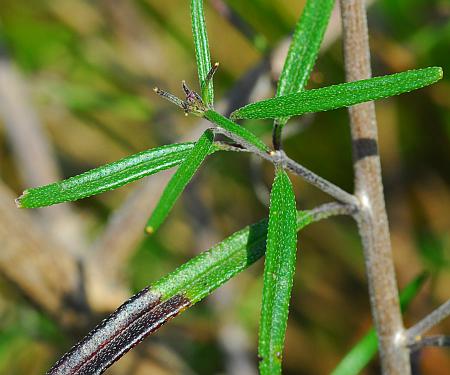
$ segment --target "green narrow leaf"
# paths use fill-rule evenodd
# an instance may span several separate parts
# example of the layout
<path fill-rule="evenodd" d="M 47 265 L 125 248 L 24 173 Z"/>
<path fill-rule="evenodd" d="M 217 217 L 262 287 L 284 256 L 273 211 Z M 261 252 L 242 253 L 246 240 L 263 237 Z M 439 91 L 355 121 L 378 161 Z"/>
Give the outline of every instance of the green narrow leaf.
<path fill-rule="evenodd" d="M 289 310 L 289 304 L 295 268 L 297 238 L 296 233 L 296 215 L 295 198 L 291 182 L 285 171 L 277 168 L 271 194 L 266 255 L 264 274 L 264 282 L 260 323 L 259 338 L 260 371 L 262 375 L 273 375 L 280 374 L 285 335 Z"/>
<path fill-rule="evenodd" d="M 269 99 L 247 105 L 239 109 L 232 113 L 231 118 L 236 119 L 256 119 L 286 117 L 312 112 L 326 111 L 373 100 L 384 98 L 418 89 L 436 82 L 442 78 L 443 75 L 441 67 L 430 67 L 425 69 L 412 70 L 390 75 L 330 86 L 323 88 L 310 90 Z"/>
<path fill-rule="evenodd" d="M 328 24 L 330 15 L 334 4 L 334 0 L 308 0 L 305 6 L 301 16 L 296 26 L 282 72 L 279 79 L 277 87 L 276 97 L 298 92 L 303 90 L 310 76 L 310 74 L 316 60 L 325 31 Z M 288 120 L 288 118 L 280 118 L 275 121 L 274 125 L 277 139 L 280 139 L 282 129 Z"/>
<path fill-rule="evenodd" d="M 316 60 L 320 47 L 329 19 L 334 4 L 334 0 L 308 0 L 305 6 L 302 14 L 296 26 L 282 72 L 280 76 L 277 88 L 277 96 L 285 95 L 297 92 L 303 90 L 309 78 L 312 69 Z"/>
<path fill-rule="evenodd" d="M 90 373 L 101 374 L 124 354 L 147 336 L 153 333 L 169 320 L 192 306 L 241 271 L 245 269 L 263 256 L 266 248 L 267 220 L 263 220 L 258 223 L 245 228 L 189 261 L 173 272 L 146 288 L 142 290 L 127 301 L 95 328 L 67 353 L 49 370 L 48 374 Z M 309 212 L 298 212 L 297 223 L 297 230 L 301 229 L 312 222 L 320 220 L 326 217 Z"/>
<path fill-rule="evenodd" d="M 404 312 L 408 309 L 409 305 L 419 292 L 421 288 L 429 276 L 427 272 L 423 272 L 406 285 L 404 289 L 400 293 L 400 303 L 401 311 Z"/>
<path fill-rule="evenodd" d="M 372 328 L 348 353 L 341 361 L 332 372 L 331 375 L 358 375 L 376 354 L 378 349 L 378 342 L 375 330 Z M 400 303 L 402 312 L 406 310 L 414 297 L 417 295 L 420 289 L 428 277 L 427 273 L 422 273 L 410 282 L 400 293 Z"/>
<path fill-rule="evenodd" d="M 213 84 L 212 79 L 206 82 L 206 78 L 212 66 L 211 63 L 209 47 L 206 26 L 203 8 L 203 0 L 191 0 L 191 19 L 195 50 L 199 82 L 201 89 L 203 101 L 208 105 L 212 105 L 214 99 Z"/>
<path fill-rule="evenodd" d="M 233 138 L 234 135 L 240 138 L 240 141 L 245 141 L 249 145 L 255 147 L 260 150 L 265 152 L 269 152 L 268 146 L 263 142 L 255 135 L 245 128 L 233 122 L 227 118 L 216 112 L 212 110 L 208 110 L 204 113 L 204 117 L 224 130 L 229 133 L 229 137 Z"/>
<path fill-rule="evenodd" d="M 169 213 L 176 201 L 203 161 L 210 152 L 213 145 L 214 135 L 213 130 L 207 129 L 195 144 L 195 145 L 171 179 L 165 189 L 146 226 L 146 232 L 151 234 L 158 229 Z"/>
<path fill-rule="evenodd" d="M 268 227 L 268 220 L 264 219 L 257 223 L 246 227 L 227 238 L 207 251 L 192 259 L 170 274 L 153 284 L 152 288 L 160 293 L 163 300 L 181 293 L 193 303 L 200 301 L 221 285 L 262 257 L 266 251 L 266 243 Z M 294 211 L 294 234 L 314 221 L 322 219 L 318 217 L 314 217 L 307 211 Z"/>
<path fill-rule="evenodd" d="M 47 206 L 62 202 L 73 201 L 114 189 L 141 178 L 175 166 L 182 162 L 194 147 L 194 143 L 180 143 L 147 150 L 91 170 L 79 175 L 64 180 L 40 187 L 28 189 L 16 200 L 18 207 L 33 208 Z"/>

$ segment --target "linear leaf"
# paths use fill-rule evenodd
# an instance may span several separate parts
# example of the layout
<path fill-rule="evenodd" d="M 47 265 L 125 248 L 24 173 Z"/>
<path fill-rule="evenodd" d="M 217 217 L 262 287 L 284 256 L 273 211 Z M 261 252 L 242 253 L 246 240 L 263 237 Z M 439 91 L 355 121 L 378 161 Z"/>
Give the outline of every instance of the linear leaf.
<path fill-rule="evenodd" d="M 334 0 L 308 0 L 305 6 L 301 16 L 296 26 L 282 72 L 279 79 L 277 87 L 276 97 L 298 92 L 303 90 L 310 76 L 310 74 L 316 60 L 325 31 L 328 24 L 330 15 L 334 4 Z M 277 138 L 281 137 L 281 133 L 282 129 L 288 120 L 288 118 L 280 118 L 275 121 L 274 125 Z"/>
<path fill-rule="evenodd" d="M 233 139 L 235 135 L 239 138 L 238 141 L 242 143 L 242 139 L 248 146 L 252 146 L 262 151 L 266 152 L 270 151 L 269 150 L 268 146 L 263 142 L 255 135 L 245 128 L 235 123 L 227 118 L 216 112 L 212 110 L 208 110 L 204 113 L 204 117 L 224 130 L 228 134 L 226 135 Z"/>
<path fill-rule="evenodd" d="M 101 374 L 129 350 L 168 321 L 207 296 L 213 291 L 241 271 L 248 267 L 265 254 L 267 231 L 267 218 L 253 225 L 246 227 L 189 261 L 167 276 L 141 291 L 126 302 L 95 328 L 67 353 L 49 370 L 48 375 L 71 374 L 75 375 L 86 374 Z M 307 212 L 298 212 L 296 226 L 298 231 L 311 223 L 325 217 Z"/>
<path fill-rule="evenodd" d="M 214 136 L 213 130 L 207 129 L 195 144 L 193 148 L 172 177 L 166 187 L 146 226 L 146 232 L 150 234 L 154 233 L 159 227 L 168 215 L 176 201 L 203 161 L 209 153 L 213 144 Z"/>
<path fill-rule="evenodd" d="M 203 8 L 203 0 L 191 0 L 191 19 L 195 50 L 199 82 L 201 89 L 203 101 L 207 104 L 212 106 L 214 98 L 213 85 L 212 79 L 206 83 L 206 78 L 211 68 L 211 63 L 209 47 L 206 26 Z"/>
<path fill-rule="evenodd" d="M 47 185 L 35 188 L 28 189 L 15 201 L 19 207 L 30 208 L 47 206 L 62 202 L 73 201 L 114 189 L 141 178 L 175 166 L 181 163 L 193 148 L 195 143 L 181 143 L 179 144 L 168 145 L 144 151 L 136 154 L 102 166 L 73 177 Z"/>
<path fill-rule="evenodd" d="M 335 368 L 331 374 L 332 375 L 355 375 L 359 374 L 375 355 L 378 349 L 378 342 L 375 330 L 372 328 L 348 353 Z M 428 275 L 426 273 L 422 273 L 410 282 L 400 293 L 400 303 L 402 311 L 406 310 L 414 297 L 415 297 L 426 280 Z"/>
<path fill-rule="evenodd" d="M 322 39 L 325 32 L 334 3 L 334 0 L 308 0 L 305 6 L 302 14 L 296 26 L 282 72 L 280 76 L 277 88 L 277 96 L 285 95 L 297 92 L 303 90 L 308 80 L 317 57 Z"/>
<path fill-rule="evenodd" d="M 296 235 L 296 211 L 295 198 L 291 182 L 285 171 L 277 168 L 276 174 L 271 193 L 266 256 L 264 272 L 264 281 L 259 336 L 259 347 L 260 371 L 262 375 L 273 375 L 280 374 L 285 335 L 289 310 L 289 304 L 295 269 L 297 236 Z"/>
<path fill-rule="evenodd" d="M 369 101 L 388 97 L 411 91 L 431 84 L 441 79 L 443 74 L 441 67 L 430 67 L 428 68 L 407 71 L 400 73 L 330 86 L 323 88 L 310 90 L 269 99 L 247 105 L 239 109 L 232 113 L 231 118 L 236 119 L 256 119 L 286 117 L 312 112 L 325 111 Z"/>

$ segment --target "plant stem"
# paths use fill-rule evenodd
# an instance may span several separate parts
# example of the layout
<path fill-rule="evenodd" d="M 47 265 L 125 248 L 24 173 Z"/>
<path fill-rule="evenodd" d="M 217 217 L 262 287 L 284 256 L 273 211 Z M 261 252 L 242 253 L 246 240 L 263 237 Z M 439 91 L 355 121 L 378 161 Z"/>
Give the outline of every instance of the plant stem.
<path fill-rule="evenodd" d="M 443 304 L 428 315 L 409 329 L 407 330 L 406 335 L 408 344 L 412 344 L 421 338 L 422 334 L 424 333 L 450 315 L 450 300 L 449 300 Z"/>
<path fill-rule="evenodd" d="M 411 374 L 411 369 L 408 349 L 405 345 L 405 334 L 400 309 L 387 217 L 384 200 L 380 161 L 377 144 L 377 129 L 374 102 L 367 102 L 349 108 L 351 132 L 353 144 L 353 153 L 355 177 L 355 195 L 360 201 L 360 211 L 357 217 L 359 230 L 362 240 L 368 280 L 372 313 L 378 337 L 382 370 L 383 374 L 396 375 L 406 375 Z M 346 77 L 348 82 L 371 77 L 370 56 L 366 14 L 363 0 L 340 0 L 343 31 Z"/>
<path fill-rule="evenodd" d="M 319 221 L 333 216 L 344 215 L 353 215 L 355 212 L 355 208 L 350 205 L 345 205 L 341 203 L 337 202 L 329 202 L 331 203 L 326 203 L 319 206 L 309 211 L 313 222 Z"/>
<path fill-rule="evenodd" d="M 241 151 L 245 150 L 256 154 L 262 158 L 274 164 L 281 164 L 283 168 L 299 176 L 312 185 L 341 202 L 356 208 L 360 205 L 355 196 L 345 191 L 331 182 L 321 177 L 315 173 L 286 156 L 284 152 L 280 150 L 269 153 L 264 152 L 249 144 L 243 139 L 236 135 L 221 128 L 216 128 L 217 132 L 222 134 L 232 139 L 243 147 Z"/>
<path fill-rule="evenodd" d="M 283 157 L 286 169 L 299 176 L 303 178 L 308 182 L 336 199 L 341 202 L 349 205 L 354 207 L 358 207 L 358 201 L 355 196 L 345 191 L 336 185 L 314 173 L 298 163 L 288 157 L 283 153 Z"/>
<path fill-rule="evenodd" d="M 205 116 L 215 127 L 216 132 L 220 133 L 230 138 L 235 142 L 243 147 L 247 151 L 252 152 L 276 165 L 279 164 L 284 168 L 301 177 L 311 184 L 343 203 L 356 207 L 358 206 L 358 200 L 351 194 L 346 192 L 329 181 L 319 176 L 298 163 L 287 157 L 285 153 L 281 150 L 269 152 L 255 146 L 235 132 L 232 132 L 222 127 L 222 123 L 227 123 L 239 126 L 215 111 L 209 110 Z"/>
<path fill-rule="evenodd" d="M 450 347 L 450 336 L 444 335 L 433 335 L 435 336 L 430 336 L 421 338 L 420 340 L 413 343 L 409 345 L 411 352 L 417 351 L 427 346 L 440 347 Z"/>

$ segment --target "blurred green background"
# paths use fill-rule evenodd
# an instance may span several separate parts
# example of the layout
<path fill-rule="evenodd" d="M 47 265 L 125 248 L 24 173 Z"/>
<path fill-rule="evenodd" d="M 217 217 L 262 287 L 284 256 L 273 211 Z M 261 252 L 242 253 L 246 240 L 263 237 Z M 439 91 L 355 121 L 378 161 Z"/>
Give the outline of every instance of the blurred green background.
<path fill-rule="evenodd" d="M 45 128 L 65 177 L 157 145 L 170 143 L 189 133 L 199 122 L 153 94 L 152 89 L 155 85 L 179 94 L 182 78 L 196 88 L 196 71 L 191 34 L 188 1 L 176 0 L 95 0 L 0 0 L 0 53 L 19 68 L 31 93 L 33 106 Z M 368 12 L 374 76 L 429 66 L 443 66 L 445 79 L 430 87 L 376 103 L 386 200 L 399 285 L 403 286 L 425 269 L 431 273 L 429 279 L 405 316 L 406 324 L 412 324 L 450 297 L 450 78 L 450 1 L 376 0 Z M 284 360 L 284 374 L 328 374 L 371 324 L 368 296 L 361 247 L 355 225 L 350 218 L 334 218 L 307 228 L 299 237 L 299 252 Z M 204 243 L 222 238 L 267 215 L 265 192 L 273 177 L 271 166 L 253 161 L 248 155 L 223 153 L 210 157 L 157 236 L 143 237 L 131 260 L 125 265 L 127 284 L 134 293 L 178 266 L 203 249 Z M 173 373 L 215 374 L 232 373 L 232 363 L 242 360 L 252 374 L 257 365 L 256 349 L 262 280 L 262 262 L 258 262 L 217 294 L 169 323 L 163 330 L 147 340 L 146 349 L 139 349 L 141 366 L 122 373 L 168 374 Z M 205 2 L 212 60 L 221 62 L 215 78 L 216 100 L 240 98 L 242 87 L 235 87 L 240 78 L 262 65 L 262 73 L 252 95 L 265 96 L 273 94 L 276 70 L 271 52 L 290 34 L 305 2 L 300 0 L 232 0 Z M 6 278 L 0 278 L 0 374 L 41 374 L 75 342 L 77 337 L 61 329 Z M 346 110 L 337 110 L 291 121 L 285 143 L 286 151 L 292 158 L 351 192 L 353 185 L 350 137 Z M 120 189 L 75 203 L 92 241 L 103 229 L 107 220 L 139 182 Z M 309 87 L 319 87 L 344 81 L 342 46 L 335 29 L 336 39 L 323 51 L 315 67 Z M 0 178 L 17 194 L 27 187 L 20 176 L 20 163 L 14 155 L 0 116 Z M 450 351 L 446 349 L 425 349 L 417 360 L 421 374 L 450 374 Z M 311 208 L 329 199 L 297 178 L 293 178 L 299 209 Z M 270 143 L 270 122 L 252 122 L 247 125 Z M 371 375 L 380 372 L 376 359 L 364 372 Z M 449 332 L 450 324 L 447 320 L 435 332 Z M 226 345 L 231 342 L 244 351 L 236 353 Z M 223 9 L 233 10 L 232 23 Z"/>

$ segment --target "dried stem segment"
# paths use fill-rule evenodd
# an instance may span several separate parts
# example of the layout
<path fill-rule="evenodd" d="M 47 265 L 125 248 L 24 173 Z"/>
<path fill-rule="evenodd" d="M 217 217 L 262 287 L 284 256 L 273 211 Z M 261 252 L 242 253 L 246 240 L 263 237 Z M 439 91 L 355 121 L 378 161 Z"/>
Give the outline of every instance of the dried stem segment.
<path fill-rule="evenodd" d="M 354 106 L 349 109 L 353 147 L 353 152 L 355 176 L 355 194 L 360 201 L 361 207 L 358 221 L 360 234 L 362 238 L 367 272 L 372 313 L 379 341 L 381 363 L 383 374 L 398 375 L 407 375 L 411 373 L 409 352 L 403 342 L 404 330 L 400 310 L 399 300 L 391 249 L 390 237 L 383 193 L 383 187 L 381 177 L 381 169 L 377 143 L 377 128 L 373 101 Z M 345 63 L 347 81 L 366 79 L 371 77 L 370 56 L 366 14 L 363 0 L 340 0 L 343 28 Z"/>

